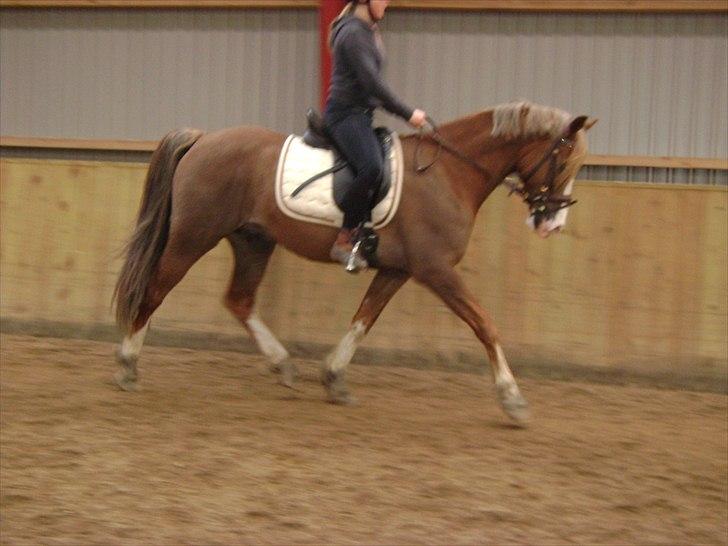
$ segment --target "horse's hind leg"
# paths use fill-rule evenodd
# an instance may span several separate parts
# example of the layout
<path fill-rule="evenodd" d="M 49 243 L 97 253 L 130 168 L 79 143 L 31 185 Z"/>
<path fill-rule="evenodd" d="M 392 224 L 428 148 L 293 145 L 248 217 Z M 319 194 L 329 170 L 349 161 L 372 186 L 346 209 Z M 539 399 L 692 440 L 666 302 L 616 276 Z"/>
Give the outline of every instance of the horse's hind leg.
<path fill-rule="evenodd" d="M 119 387 L 127 391 L 133 391 L 137 389 L 138 374 L 137 363 L 150 322 L 150 317 L 159 306 L 167 295 L 178 283 L 197 260 L 215 245 L 211 242 L 203 247 L 192 245 L 191 240 L 186 240 L 179 237 L 171 237 L 159 261 L 157 268 L 148 285 L 136 318 L 129 333 L 125 337 L 117 353 L 117 360 L 122 369 L 114 376 Z"/>
<path fill-rule="evenodd" d="M 332 352 L 325 358 L 325 364 L 322 374 L 322 380 L 327 392 L 328 402 L 346 405 L 354 402 L 346 387 L 345 376 L 346 368 L 351 360 L 360 342 L 368 332 L 389 301 L 399 289 L 409 279 L 409 274 L 403 271 L 391 269 L 381 269 L 376 274 L 357 312 L 353 318 L 349 330 Z"/>
<path fill-rule="evenodd" d="M 253 312 L 256 291 L 264 275 L 267 264 L 275 246 L 275 242 L 259 227 L 251 225 L 241 228 L 227 237 L 233 249 L 235 263 L 228 290 L 224 299 L 225 305 L 230 311 L 243 325 L 256 343 L 259 349 L 268 359 L 271 364 L 271 370 L 281 373 L 281 383 L 292 388 L 297 373 L 287 351 L 257 315 Z"/>
<path fill-rule="evenodd" d="M 122 368 L 115 375 L 116 382 L 121 389 L 128 391 L 133 391 L 137 389 L 138 372 L 137 367 L 137 363 L 149 326 L 149 322 L 148 318 L 142 327 L 127 335 L 123 340 L 121 345 L 117 351 L 117 361 Z"/>
<path fill-rule="evenodd" d="M 491 364 L 497 392 L 501 406 L 507 415 L 516 421 L 523 424 L 527 421 L 529 416 L 527 403 L 521 394 L 511 371 L 499 342 L 497 330 L 491 318 L 468 291 L 457 272 L 447 265 L 438 268 L 430 267 L 416 274 L 416 278 L 432 290 L 462 319 L 468 324 L 485 347 Z"/>

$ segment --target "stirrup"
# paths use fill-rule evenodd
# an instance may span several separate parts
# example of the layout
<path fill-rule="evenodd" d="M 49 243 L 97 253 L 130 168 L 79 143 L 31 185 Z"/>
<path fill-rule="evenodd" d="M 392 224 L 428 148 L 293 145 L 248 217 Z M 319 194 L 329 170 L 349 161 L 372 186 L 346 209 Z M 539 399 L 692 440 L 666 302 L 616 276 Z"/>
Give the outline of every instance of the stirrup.
<path fill-rule="evenodd" d="M 368 262 L 364 257 L 357 253 L 358 248 L 356 245 L 350 251 L 340 247 L 331 249 L 330 256 L 332 260 L 345 266 L 345 270 L 350 273 L 357 273 L 368 268 Z"/>
<path fill-rule="evenodd" d="M 359 253 L 362 244 L 362 240 L 358 240 L 354 245 L 352 250 L 349 254 L 348 258 L 345 265 L 345 270 L 350 273 L 357 273 L 360 271 L 367 269 L 368 265 L 367 261 Z"/>

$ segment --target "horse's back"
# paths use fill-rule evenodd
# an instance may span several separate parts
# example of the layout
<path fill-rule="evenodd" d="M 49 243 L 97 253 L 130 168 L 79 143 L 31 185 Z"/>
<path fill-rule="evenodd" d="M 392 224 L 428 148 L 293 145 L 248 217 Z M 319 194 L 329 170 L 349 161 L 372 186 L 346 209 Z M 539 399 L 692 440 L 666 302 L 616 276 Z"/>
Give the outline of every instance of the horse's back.
<path fill-rule="evenodd" d="M 198 140 L 179 162 L 173 181 L 173 227 L 184 218 L 209 227 L 211 223 L 216 225 L 215 232 L 226 233 L 246 221 L 268 194 L 272 197 L 273 181 L 278 157 L 286 136 L 262 127 L 250 126 L 240 126 L 207 133 Z"/>
<path fill-rule="evenodd" d="M 222 175 L 240 170 L 244 171 L 248 166 L 251 170 L 268 160 L 275 162 L 285 140 L 286 136 L 262 127 L 254 126 L 239 126 L 216 131 L 204 134 L 194 145 L 180 162 L 178 169 L 180 175 L 219 179 Z"/>
<path fill-rule="evenodd" d="M 267 148 L 280 148 L 285 140 L 286 135 L 260 126 L 247 125 L 228 128 L 207 133 L 200 138 L 195 146 L 198 154 L 207 153 L 213 153 L 216 158 L 221 158 L 229 154 L 237 157 L 253 153 L 258 153 Z"/>

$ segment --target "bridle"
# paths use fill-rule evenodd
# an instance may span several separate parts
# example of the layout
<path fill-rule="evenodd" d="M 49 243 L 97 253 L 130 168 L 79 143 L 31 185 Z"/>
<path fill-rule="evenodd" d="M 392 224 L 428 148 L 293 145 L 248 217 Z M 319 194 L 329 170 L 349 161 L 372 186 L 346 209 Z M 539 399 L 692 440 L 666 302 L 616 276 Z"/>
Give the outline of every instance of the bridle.
<path fill-rule="evenodd" d="M 534 167 L 521 177 L 523 185 L 519 193 L 528 205 L 531 212 L 534 216 L 534 223 L 537 227 L 544 219 L 553 217 L 558 211 L 574 205 L 577 201 L 572 199 L 568 196 L 555 194 L 555 189 L 554 185 L 557 174 L 563 170 L 565 163 L 557 167 L 557 158 L 562 149 L 567 148 L 570 154 L 574 147 L 574 140 L 566 136 L 556 138 L 544 155 Z M 540 186 L 537 192 L 533 193 L 529 192 L 524 189 L 531 178 L 549 160 L 547 183 Z M 514 191 L 512 186 L 511 194 Z"/>
<path fill-rule="evenodd" d="M 557 159 L 562 149 L 568 149 L 570 154 L 574 147 L 574 140 L 563 134 L 554 140 L 542 157 L 526 174 L 520 176 L 520 184 L 504 178 L 502 183 L 510 189 L 509 195 L 516 193 L 520 195 L 529 208 L 530 213 L 534 216 L 534 223 L 536 227 L 545 219 L 552 218 L 558 211 L 574 205 L 577 201 L 572 199 L 568 196 L 555 194 L 555 181 L 558 174 L 563 170 L 565 163 L 557 166 Z M 432 134 L 426 134 L 420 131 L 415 152 L 415 169 L 417 173 L 426 172 L 439 158 L 443 148 L 481 173 L 484 177 L 489 178 L 490 174 L 485 168 L 472 158 L 459 150 L 442 137 L 435 122 L 428 115 L 427 122 L 433 130 Z M 428 136 L 438 144 L 438 150 L 434 159 L 428 164 L 423 166 L 419 164 L 420 146 L 425 136 Z M 536 192 L 530 191 L 528 187 L 528 182 L 548 160 L 549 168 L 547 182 L 541 185 Z"/>

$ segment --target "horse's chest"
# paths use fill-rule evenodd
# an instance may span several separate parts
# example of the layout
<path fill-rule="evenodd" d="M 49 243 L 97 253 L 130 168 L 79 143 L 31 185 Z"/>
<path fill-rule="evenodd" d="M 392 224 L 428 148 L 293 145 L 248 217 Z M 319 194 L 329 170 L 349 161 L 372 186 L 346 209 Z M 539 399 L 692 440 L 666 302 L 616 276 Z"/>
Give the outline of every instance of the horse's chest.
<path fill-rule="evenodd" d="M 437 248 L 439 253 L 451 257 L 450 261 L 459 261 L 466 251 L 474 223 L 474 214 L 448 190 L 443 190 L 442 186 L 434 182 L 418 181 L 420 188 L 412 193 L 414 198 L 407 204 L 415 209 L 414 214 L 417 220 L 412 223 L 412 227 L 418 237 L 421 235 L 421 244 Z"/>

